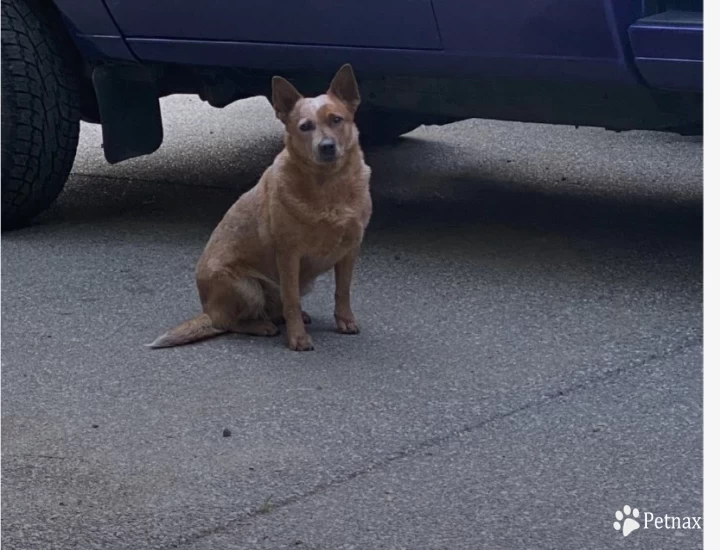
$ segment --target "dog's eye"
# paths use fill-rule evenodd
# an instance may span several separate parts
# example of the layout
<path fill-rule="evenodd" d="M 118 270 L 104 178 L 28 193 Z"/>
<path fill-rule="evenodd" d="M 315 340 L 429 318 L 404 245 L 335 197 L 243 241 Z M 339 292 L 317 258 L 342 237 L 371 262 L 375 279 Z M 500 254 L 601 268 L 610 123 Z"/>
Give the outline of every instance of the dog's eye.
<path fill-rule="evenodd" d="M 343 120 L 343 118 L 339 116 L 335 115 L 334 114 L 331 118 L 331 124 L 336 125 L 340 124 Z"/>
<path fill-rule="evenodd" d="M 314 127 L 313 123 L 310 121 L 306 121 L 301 124 L 300 123 L 299 129 L 304 132 L 311 131 Z"/>

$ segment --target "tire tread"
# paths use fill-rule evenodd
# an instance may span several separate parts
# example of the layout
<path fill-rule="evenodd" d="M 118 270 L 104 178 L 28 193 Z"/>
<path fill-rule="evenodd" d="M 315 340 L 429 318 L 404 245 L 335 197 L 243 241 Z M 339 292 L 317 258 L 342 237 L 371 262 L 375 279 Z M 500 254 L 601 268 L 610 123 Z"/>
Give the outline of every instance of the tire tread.
<path fill-rule="evenodd" d="M 26 0 L 2 0 L 2 20 L 1 24 L 2 54 L 2 228 L 6 229 L 22 225 L 50 206 L 61 192 L 68 177 L 74 161 L 79 135 L 79 97 L 77 68 L 72 61 L 74 52 L 65 31 L 56 15 L 37 2 Z"/>

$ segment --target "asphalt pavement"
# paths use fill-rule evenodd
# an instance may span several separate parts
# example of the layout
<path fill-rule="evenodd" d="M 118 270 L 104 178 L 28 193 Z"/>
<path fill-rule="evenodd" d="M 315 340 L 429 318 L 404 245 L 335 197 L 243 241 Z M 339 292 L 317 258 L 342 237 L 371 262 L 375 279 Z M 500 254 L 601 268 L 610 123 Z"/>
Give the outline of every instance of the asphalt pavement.
<path fill-rule="evenodd" d="M 229 335 L 192 346 L 152 351 L 142 345 L 199 311 L 193 268 L 212 229 L 239 194 L 250 188 L 281 147 L 281 128 L 264 98 L 254 98 L 218 111 L 190 97 L 163 99 L 166 141 L 156 154 L 109 167 L 103 160 L 99 128 L 84 125 L 75 168 L 61 200 L 30 227 L 2 236 L 2 543 L 7 549 L 184 549 L 447 550 L 684 549 L 703 547 L 701 530 L 658 527 L 646 516 L 702 517 L 702 139 L 670 134 L 532 125 L 476 120 L 415 130 L 395 145 L 368 151 L 375 209 L 356 276 L 353 303 L 362 332 L 351 337 L 334 333 L 332 277 L 322 277 L 302 306 L 313 318 L 314 353 L 290 353 L 281 339 Z M 625 537 L 612 525 L 625 505 L 638 509 L 638 529 Z"/>

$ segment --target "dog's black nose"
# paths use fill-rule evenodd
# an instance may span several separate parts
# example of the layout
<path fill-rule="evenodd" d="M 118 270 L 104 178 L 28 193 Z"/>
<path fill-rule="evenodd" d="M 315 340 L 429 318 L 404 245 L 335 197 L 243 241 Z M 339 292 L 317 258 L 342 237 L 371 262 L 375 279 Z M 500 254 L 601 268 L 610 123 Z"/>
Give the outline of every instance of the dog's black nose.
<path fill-rule="evenodd" d="M 322 156 L 328 158 L 334 157 L 336 153 L 336 144 L 334 140 L 327 138 L 321 141 L 319 145 L 319 151 Z"/>

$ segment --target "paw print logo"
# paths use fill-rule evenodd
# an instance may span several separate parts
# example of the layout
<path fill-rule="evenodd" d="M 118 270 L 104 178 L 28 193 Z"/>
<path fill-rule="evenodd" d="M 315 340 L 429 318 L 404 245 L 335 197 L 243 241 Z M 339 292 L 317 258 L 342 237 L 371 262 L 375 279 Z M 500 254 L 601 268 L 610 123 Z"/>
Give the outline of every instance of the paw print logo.
<path fill-rule="evenodd" d="M 615 518 L 618 520 L 613 523 L 613 528 L 617 531 L 622 531 L 624 538 L 641 526 L 637 520 L 640 514 L 638 509 L 625 505 L 622 511 L 619 510 L 615 512 Z"/>

